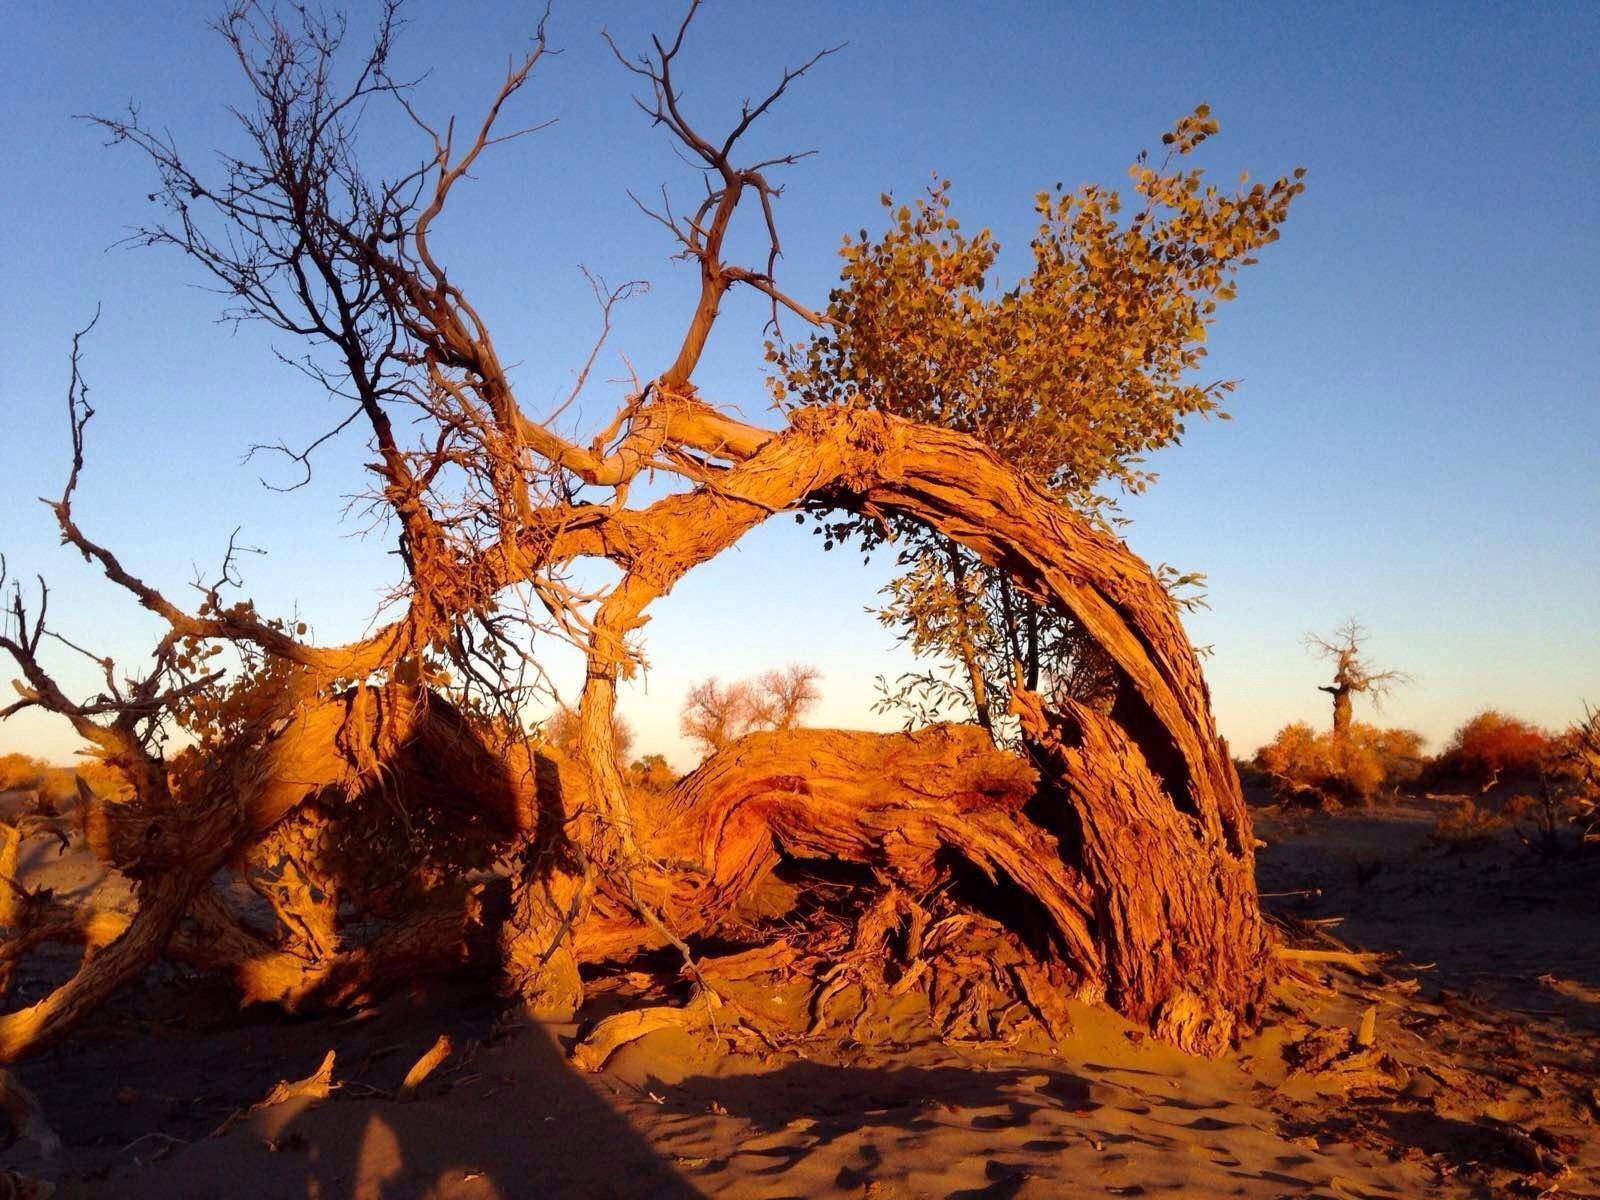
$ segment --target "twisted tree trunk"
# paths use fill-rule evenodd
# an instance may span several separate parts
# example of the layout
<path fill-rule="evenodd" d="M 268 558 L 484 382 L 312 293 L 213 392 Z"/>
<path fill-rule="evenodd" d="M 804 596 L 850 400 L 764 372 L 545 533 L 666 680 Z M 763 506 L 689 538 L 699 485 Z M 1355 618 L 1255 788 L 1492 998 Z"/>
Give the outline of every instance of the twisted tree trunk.
<path fill-rule="evenodd" d="M 298 959 L 293 963 L 235 929 L 223 932 L 208 897 L 210 877 L 244 848 L 325 788 L 356 794 L 387 772 L 405 773 L 415 792 L 441 791 L 464 805 L 457 816 L 515 831 L 534 822 L 534 785 L 524 756 L 489 752 L 452 706 L 415 688 L 358 689 L 297 707 L 291 715 L 245 736 L 230 755 L 226 746 L 191 788 L 159 803 L 95 800 L 84 813 L 87 843 L 103 861 L 136 881 L 137 913 L 128 921 L 105 913 L 100 920 L 62 921 L 41 913 L 42 929 L 22 932 L 20 943 L 74 939 L 85 944 L 84 960 L 74 975 L 35 1004 L 0 1015 L 0 1061 L 11 1061 L 45 1048 L 165 952 L 187 915 L 198 913 L 198 929 L 182 940 L 190 958 L 234 969 L 250 999 L 269 998 L 296 1006 L 304 995 L 337 991 L 330 978 L 351 995 L 370 989 L 371 968 L 362 958 L 318 965 Z M 370 960 L 398 979 L 408 958 L 440 959 L 439 939 L 452 930 L 458 943 L 474 915 L 460 903 L 425 925 L 421 948 L 402 932 Z"/>
<path fill-rule="evenodd" d="M 633 838 L 609 735 L 622 637 L 642 622 L 645 605 L 773 512 L 803 504 L 917 519 L 967 547 L 1035 598 L 1070 614 L 1115 664 L 1120 679 L 1111 713 L 1032 714 L 1034 730 L 1048 748 L 1044 794 L 1058 797 L 1059 814 L 1046 818 L 1070 848 L 1062 858 L 1031 839 L 1040 832 L 1017 812 L 1005 817 L 1039 860 L 1061 858 L 1093 919 L 1069 918 L 1065 902 L 1047 903 L 1052 881 L 1018 882 L 1049 910 L 1065 956 L 1119 1008 L 1185 1049 L 1214 1054 L 1256 1020 L 1272 964 L 1254 885 L 1253 835 L 1235 771 L 1213 723 L 1208 691 L 1171 599 L 1145 564 L 1119 541 L 1084 521 L 966 435 L 858 410 L 804 410 L 779 434 L 708 487 L 661 501 L 626 524 L 610 555 L 629 571 L 600 613 L 582 706 L 587 780 L 600 813 L 618 813 L 608 838 Z M 697 795 L 725 776 L 731 799 L 701 800 L 707 829 L 723 829 L 722 811 L 760 822 L 709 857 L 702 836 L 701 867 L 742 877 L 765 861 L 763 845 L 822 846 L 847 857 L 875 845 L 868 808 L 841 826 L 838 807 L 810 795 L 802 782 L 759 787 L 766 799 L 751 807 L 742 775 L 803 781 L 822 764 L 808 754 L 800 761 L 742 769 L 716 760 L 695 777 Z M 665 911 L 695 928 L 694 906 L 720 902 L 696 886 L 694 903 L 662 901 Z M 877 781 L 870 771 L 855 786 L 868 791 Z M 1002 868 L 1027 874 L 1009 853 Z M 970 813 L 961 823 L 962 837 L 974 836 Z M 990 852 L 982 837 L 975 843 L 980 859 Z"/>
<path fill-rule="evenodd" d="M 583 997 L 579 965 L 665 943 L 694 954 L 693 939 L 716 934 L 740 898 L 782 859 L 836 859 L 868 868 L 880 895 L 859 913 L 849 956 L 860 978 L 900 925 L 908 978 L 927 980 L 932 1009 L 981 1029 L 989 1014 L 1021 999 L 1055 1030 L 1060 994 L 1101 997 L 1182 1048 L 1213 1054 L 1256 1020 L 1269 972 L 1268 938 L 1257 907 L 1250 822 L 1193 653 L 1166 592 L 1138 558 L 964 435 L 853 409 L 797 411 L 784 433 L 741 436 L 736 461 L 702 486 L 639 510 L 580 508 L 527 529 L 528 541 L 459 567 L 465 593 L 492 594 L 539 562 L 603 555 L 625 572 L 593 617 L 577 765 L 553 774 L 515 737 L 492 739 L 445 702 L 403 683 L 302 699 L 262 735 L 220 748 L 205 786 L 180 805 L 95 806 L 89 838 L 109 863 L 140 881 L 140 912 L 65 985 L 35 1006 L 0 1017 L 0 1059 L 42 1047 L 172 944 L 174 953 L 232 968 L 246 995 L 295 1007 L 369 995 L 410 971 L 482 961 L 495 942 L 508 988 L 540 1010 L 570 1012 Z M 1039 749 L 1038 774 L 970 729 L 943 728 L 897 737 L 834 733 L 773 735 L 736 744 L 685 781 L 660 823 L 639 824 L 610 733 L 618 680 L 631 668 L 625 645 L 655 599 L 773 513 L 802 506 L 921 520 L 1006 574 L 1035 599 L 1069 613 L 1114 663 L 1119 680 L 1111 710 L 1049 713 L 1023 693 L 1023 720 Z M 458 889 L 400 918 L 383 941 L 304 961 L 219 919 L 205 885 L 214 871 L 327 788 L 370 804 L 386 802 L 390 786 L 426 801 L 435 818 L 426 835 L 451 840 L 473 830 L 520 850 L 508 908 Z M 952 924 L 928 938 L 928 889 L 953 879 L 961 862 L 1021 904 L 957 889 L 973 920 L 1000 932 L 1006 951 L 982 979 L 964 974 Z"/>

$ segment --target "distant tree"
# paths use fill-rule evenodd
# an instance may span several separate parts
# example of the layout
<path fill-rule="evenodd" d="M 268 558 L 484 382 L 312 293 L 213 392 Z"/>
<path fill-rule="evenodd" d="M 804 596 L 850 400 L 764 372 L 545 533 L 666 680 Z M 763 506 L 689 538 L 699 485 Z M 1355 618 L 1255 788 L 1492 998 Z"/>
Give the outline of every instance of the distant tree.
<path fill-rule="evenodd" d="M 658 794 L 664 793 L 671 789 L 677 778 L 675 773 L 661 754 L 650 754 L 633 762 L 629 770 L 629 782 L 638 788 L 651 793 Z"/>
<path fill-rule="evenodd" d="M 757 713 L 755 698 L 749 685 L 741 682 L 724 684 L 713 675 L 691 686 L 686 696 L 680 719 L 680 728 L 685 737 L 696 743 L 705 755 L 713 754 L 750 730 Z"/>
<path fill-rule="evenodd" d="M 787 667 L 766 672 L 753 681 L 722 683 L 715 675 L 692 685 L 686 696 L 680 722 L 681 731 L 709 756 L 754 729 L 785 730 L 794 729 L 808 710 L 820 700 L 820 670 L 810 665 L 791 664 Z"/>
<path fill-rule="evenodd" d="M 1370 633 L 1352 618 L 1327 637 L 1307 633 L 1304 640 L 1309 649 L 1334 663 L 1334 677 L 1328 685 L 1319 685 L 1319 689 L 1331 695 L 1333 707 L 1332 734 L 1336 743 L 1346 740 L 1352 725 L 1354 696 L 1364 695 L 1376 704 L 1393 688 L 1411 680 L 1406 673 L 1396 670 L 1381 670 L 1366 660 L 1362 653 L 1362 646 Z"/>
<path fill-rule="evenodd" d="M 766 672 L 757 679 L 754 686 L 756 715 L 755 727 L 785 730 L 795 727 L 803 716 L 822 699 L 818 683 L 822 672 L 811 665 L 791 664 L 787 667 Z"/>

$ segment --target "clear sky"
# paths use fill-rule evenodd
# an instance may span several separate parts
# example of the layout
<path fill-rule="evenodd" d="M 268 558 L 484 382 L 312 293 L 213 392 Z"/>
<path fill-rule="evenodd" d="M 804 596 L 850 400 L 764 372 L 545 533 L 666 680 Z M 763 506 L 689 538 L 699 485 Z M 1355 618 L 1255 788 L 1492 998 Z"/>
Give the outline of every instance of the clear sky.
<path fill-rule="evenodd" d="M 836 274 L 840 233 L 880 225 L 879 193 L 914 194 L 936 170 L 954 179 L 957 214 L 1024 251 L 1036 192 L 1056 181 L 1123 183 L 1131 157 L 1202 100 L 1223 125 L 1200 159 L 1223 182 L 1308 167 L 1308 190 L 1213 331 L 1206 378 L 1239 378 L 1233 421 L 1201 424 L 1155 461 L 1162 481 L 1128 505 L 1130 545 L 1148 559 L 1208 572 L 1211 610 L 1193 617 L 1224 734 L 1247 752 L 1292 718 L 1323 720 L 1322 669 L 1299 640 L 1355 614 L 1373 629 L 1372 655 L 1416 676 L 1382 714 L 1439 742 L 1470 713 L 1492 705 L 1556 726 L 1600 695 L 1600 5 L 1176 5 L 718 3 L 703 11 L 684 56 L 689 111 L 712 129 L 789 64 L 834 41 L 849 45 L 794 89 L 756 136 L 754 149 L 820 151 L 791 172 L 780 210 L 788 289 L 820 304 Z M 387 542 L 341 514 L 365 453 L 358 436 L 330 447 L 311 486 L 283 497 L 257 481 L 289 477 L 270 463 L 240 463 L 250 444 L 315 437 L 333 410 L 273 357 L 264 331 L 222 325 L 194 267 L 169 252 L 108 248 L 148 212 L 149 166 L 72 117 L 138 106 L 197 157 L 229 140 L 225 103 L 242 98 L 224 45 L 205 26 L 220 4 L 8 5 L 0 125 L 9 181 L 0 200 L 0 405 L 0 544 L 15 574 L 48 576 L 60 629 L 132 664 L 149 644 L 150 625 L 57 544 L 49 514 L 32 498 L 59 492 L 66 458 L 65 356 L 72 330 L 104 306 L 85 358 L 98 410 L 77 511 L 86 530 L 170 590 L 215 565 L 234 525 L 268 556 L 247 564 L 249 591 L 271 613 L 298 607 L 326 641 L 360 633 L 394 570 Z M 549 24 L 553 46 L 513 117 L 557 125 L 498 151 L 449 211 L 441 236 L 452 273 L 487 317 L 530 410 L 561 393 L 596 324 L 577 266 L 655 285 L 623 313 L 614 346 L 651 374 L 673 353 L 694 279 L 625 195 L 695 181 L 629 100 L 631 83 L 600 43 L 602 25 L 630 46 L 676 21 L 677 6 L 559 2 Z M 885 575 L 777 520 L 652 610 L 649 684 L 624 699 L 641 744 L 686 762 L 675 719 L 687 683 L 802 659 L 824 669 L 825 723 L 868 724 L 874 675 L 897 667 L 888 638 L 863 611 Z M 421 108 L 473 116 L 531 30 L 534 5 L 417 2 L 398 60 L 422 72 Z M 698 378 L 704 393 L 764 420 L 759 304 L 730 303 Z M 0 726 L 0 748 L 66 757 L 71 733 L 38 717 Z M 410 162 L 404 140 L 378 136 L 374 160 Z M 609 413 L 620 386 L 591 391 L 587 420 Z"/>

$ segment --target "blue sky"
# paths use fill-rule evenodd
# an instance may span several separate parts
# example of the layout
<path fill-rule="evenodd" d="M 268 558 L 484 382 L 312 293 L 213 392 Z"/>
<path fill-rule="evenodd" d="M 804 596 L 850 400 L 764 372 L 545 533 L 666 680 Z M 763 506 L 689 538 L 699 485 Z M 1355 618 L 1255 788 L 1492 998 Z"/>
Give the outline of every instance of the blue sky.
<path fill-rule="evenodd" d="M 1291 718 L 1322 720 L 1321 669 L 1299 638 L 1355 614 L 1371 627 L 1373 656 L 1416 676 L 1382 714 L 1440 741 L 1471 712 L 1493 705 L 1555 726 L 1600 699 L 1600 231 L 1600 6 L 723 4 L 707 6 L 684 53 L 688 106 L 709 129 L 822 44 L 849 43 L 786 96 L 751 148 L 820 151 L 791 172 L 780 209 L 788 289 L 820 303 L 836 274 L 840 234 L 880 223 L 879 193 L 911 196 L 937 171 L 954 179 L 957 215 L 1025 249 L 1033 194 L 1057 181 L 1123 183 L 1131 157 L 1202 100 L 1223 124 L 1200 161 L 1222 181 L 1308 168 L 1308 190 L 1213 331 L 1206 378 L 1239 378 L 1233 421 L 1200 424 L 1155 460 L 1162 481 L 1126 506 L 1129 543 L 1146 558 L 1208 572 L 1211 609 L 1192 618 L 1224 734 L 1246 752 Z M 365 451 L 357 437 L 331 445 L 311 486 L 285 497 L 260 486 L 272 463 L 240 463 L 249 444 L 315 437 L 333 410 L 274 358 L 263 330 L 222 326 L 194 268 L 170 253 L 109 247 L 148 210 L 149 168 L 72 115 L 116 112 L 132 101 L 197 157 L 230 139 L 224 104 L 240 95 L 209 4 L 14 5 L 0 122 L 11 182 L 0 202 L 0 347 L 4 352 L 0 544 L 14 573 L 47 575 L 60 628 L 132 664 L 148 644 L 150 625 L 60 547 L 38 496 L 59 492 L 65 460 L 64 382 L 71 331 L 104 306 L 85 358 L 98 410 L 78 512 L 86 529 L 171 591 L 215 564 L 233 526 L 268 555 L 247 564 L 249 589 L 266 611 L 300 610 L 329 641 L 359 633 L 394 570 L 387 543 L 342 514 Z M 567 3 L 550 18 L 553 46 L 514 115 L 558 124 L 499 151 L 453 204 L 440 235 L 451 270 L 487 317 L 530 410 L 559 395 L 586 351 L 596 320 L 577 266 L 654 285 L 623 312 L 613 346 L 650 374 L 673 353 L 694 279 L 625 194 L 695 182 L 629 100 L 631 83 L 599 41 L 603 25 L 629 46 L 676 21 L 677 6 Z M 826 723 L 871 724 L 872 677 L 897 666 L 887 637 L 863 611 L 885 575 L 777 520 L 652 610 L 649 682 L 624 700 L 642 744 L 686 761 L 675 718 L 687 683 L 803 659 L 823 667 Z M 427 113 L 474 115 L 531 29 L 530 5 L 416 3 L 398 59 L 428 74 L 418 100 Z M 697 380 L 706 394 L 765 420 L 759 304 L 729 303 Z M 0 726 L 0 747 L 65 757 L 71 733 L 31 715 Z M 373 161 L 409 162 L 409 143 L 378 128 Z M 572 427 L 607 416 L 621 387 L 599 387 Z M 573 660 L 557 655 L 558 677 L 578 686 Z"/>

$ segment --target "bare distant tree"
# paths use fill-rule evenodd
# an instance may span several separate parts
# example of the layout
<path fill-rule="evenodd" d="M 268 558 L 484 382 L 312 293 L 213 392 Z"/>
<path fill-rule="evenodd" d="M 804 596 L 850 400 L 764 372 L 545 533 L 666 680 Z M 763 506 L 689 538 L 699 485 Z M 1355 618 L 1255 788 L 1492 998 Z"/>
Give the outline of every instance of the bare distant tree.
<path fill-rule="evenodd" d="M 691 686 L 686 696 L 680 720 L 681 731 L 707 755 L 717 752 L 750 730 L 759 716 L 756 698 L 747 682 L 724 684 L 714 675 Z"/>
<path fill-rule="evenodd" d="M 1395 687 L 1410 681 L 1410 676 L 1399 670 L 1379 669 L 1363 657 L 1361 649 L 1370 632 L 1352 617 L 1328 637 L 1308 633 L 1304 640 L 1308 648 L 1335 664 L 1333 681 L 1318 688 L 1333 697 L 1333 735 L 1337 743 L 1348 738 L 1353 715 L 1353 696 L 1365 695 L 1376 704 Z"/>
<path fill-rule="evenodd" d="M 820 671 L 812 665 L 793 664 L 766 672 L 753 681 L 722 683 L 715 675 L 692 685 L 686 696 L 679 725 L 684 735 L 697 744 L 706 756 L 718 752 L 744 735 L 758 729 L 785 731 L 795 728 L 804 714 L 820 700 Z"/>
<path fill-rule="evenodd" d="M 821 700 L 819 684 L 821 673 L 817 667 L 801 664 L 791 664 L 786 667 L 765 672 L 755 683 L 758 726 L 782 731 L 794 728 L 805 714 Z"/>

